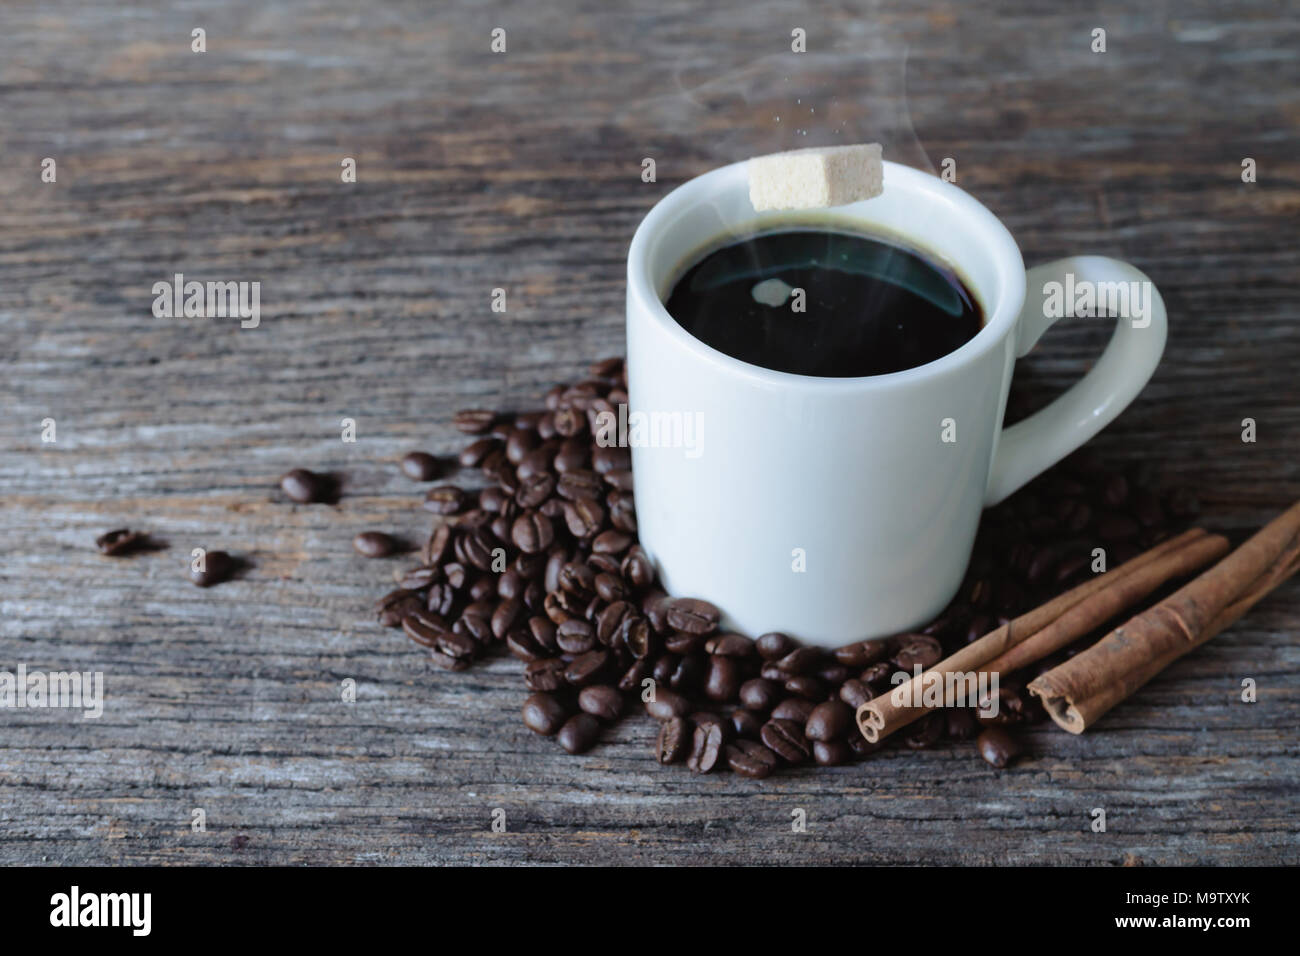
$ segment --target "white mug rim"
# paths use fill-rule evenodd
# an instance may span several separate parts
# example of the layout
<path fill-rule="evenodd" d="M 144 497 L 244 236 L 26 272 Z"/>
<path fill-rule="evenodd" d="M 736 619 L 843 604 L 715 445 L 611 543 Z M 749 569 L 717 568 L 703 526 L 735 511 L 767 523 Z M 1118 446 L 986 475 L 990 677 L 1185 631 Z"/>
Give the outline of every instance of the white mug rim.
<path fill-rule="evenodd" d="M 1006 335 L 1012 332 L 1025 298 L 1025 269 L 1019 247 L 1005 226 L 990 210 L 959 187 L 920 170 L 885 160 L 885 189 L 902 189 L 924 194 L 928 202 L 946 205 L 953 214 L 973 218 L 981 228 L 996 276 L 997 289 L 973 288 L 988 317 L 982 329 L 959 348 L 929 363 L 897 372 L 857 377 L 826 377 L 779 371 L 748 363 L 709 346 L 679 325 L 662 303 L 649 267 L 651 246 L 663 228 L 684 209 L 706 202 L 727 189 L 748 189 L 747 163 L 742 161 L 712 170 L 679 185 L 651 208 L 635 232 L 628 254 L 628 291 L 631 305 L 656 325 L 680 347 L 698 355 L 723 372 L 752 379 L 763 385 L 828 390 L 875 390 L 916 383 L 938 377 L 999 347 Z M 971 281 L 961 261 L 953 261 L 967 282 Z M 850 223 L 854 217 L 850 210 L 841 219 Z"/>

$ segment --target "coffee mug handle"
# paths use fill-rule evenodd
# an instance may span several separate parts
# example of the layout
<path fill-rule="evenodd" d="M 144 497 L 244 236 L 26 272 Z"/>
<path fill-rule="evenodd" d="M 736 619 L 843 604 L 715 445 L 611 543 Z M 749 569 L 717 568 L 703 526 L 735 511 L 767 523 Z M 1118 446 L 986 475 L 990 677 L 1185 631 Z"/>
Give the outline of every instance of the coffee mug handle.
<path fill-rule="evenodd" d="M 1018 321 L 1016 358 L 1026 356 L 1049 326 L 1073 308 L 1074 293 L 1089 282 L 1093 289 L 1128 290 L 1128 317 L 1117 318 L 1115 331 L 1097 363 L 1073 386 L 1045 408 L 1002 431 L 990 473 L 985 506 L 997 504 L 1040 473 L 1085 443 L 1107 425 L 1135 398 L 1153 374 L 1164 349 L 1167 333 L 1166 313 L 1162 297 L 1145 274 L 1125 262 L 1101 256 L 1076 256 L 1041 265 L 1027 271 L 1026 300 Z M 1049 299 L 1065 308 L 1047 309 Z"/>

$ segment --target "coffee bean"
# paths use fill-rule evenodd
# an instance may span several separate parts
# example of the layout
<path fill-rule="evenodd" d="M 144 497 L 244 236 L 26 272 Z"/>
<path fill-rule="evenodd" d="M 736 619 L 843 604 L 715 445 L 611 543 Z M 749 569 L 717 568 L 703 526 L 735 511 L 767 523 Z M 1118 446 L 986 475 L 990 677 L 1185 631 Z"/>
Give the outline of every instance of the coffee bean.
<path fill-rule="evenodd" d="M 197 586 L 206 588 L 225 581 L 234 571 L 236 566 L 235 560 L 225 551 L 207 551 L 204 557 L 203 570 L 197 572 L 191 564 L 190 579 Z"/>
<path fill-rule="evenodd" d="M 529 628 L 525 626 L 515 626 L 506 632 L 504 640 L 508 651 L 519 660 L 529 663 L 545 659 L 550 656 L 550 651 L 544 647 L 538 642 Z"/>
<path fill-rule="evenodd" d="M 422 602 L 418 592 L 399 588 L 388 593 L 376 601 L 375 609 L 380 625 L 387 627 L 396 627 L 400 626 L 404 617 L 413 610 L 421 609 Z"/>
<path fill-rule="evenodd" d="M 535 431 L 528 429 L 515 428 L 511 431 L 506 440 L 505 449 L 506 458 L 511 464 L 516 465 L 520 464 L 524 457 L 539 444 L 540 440 Z"/>
<path fill-rule="evenodd" d="M 469 409 L 456 412 L 453 422 L 456 429 L 466 434 L 480 434 L 489 430 L 497 420 L 496 414 L 492 411 L 481 409 Z"/>
<path fill-rule="evenodd" d="M 391 536 L 381 531 L 370 531 L 358 534 L 353 540 L 353 547 L 361 555 L 368 558 L 380 558 L 392 555 L 398 548 L 398 542 Z"/>
<path fill-rule="evenodd" d="M 927 749 L 935 745 L 942 739 L 946 729 L 946 717 L 944 713 L 936 710 L 925 715 L 913 724 L 903 741 L 907 747 L 913 749 Z"/>
<path fill-rule="evenodd" d="M 448 655 L 435 648 L 428 651 L 429 658 L 438 666 L 444 669 L 452 671 L 459 671 L 467 669 L 472 663 L 472 658 L 456 658 Z"/>
<path fill-rule="evenodd" d="M 725 757 L 730 768 L 740 775 L 752 778 L 765 778 L 776 768 L 778 761 L 777 755 L 760 743 L 744 739 L 740 739 L 725 748 Z"/>
<path fill-rule="evenodd" d="M 500 602 L 490 619 L 490 625 L 492 633 L 498 640 L 502 640 L 522 619 L 524 609 L 522 601 L 517 598 L 509 598 Z"/>
<path fill-rule="evenodd" d="M 622 715 L 624 706 L 623 696 L 615 687 L 601 684 L 584 687 L 579 694 L 578 703 L 582 710 L 606 722 L 613 722 Z"/>
<path fill-rule="evenodd" d="M 567 718 L 566 710 L 556 697 L 547 693 L 534 693 L 525 700 L 522 708 L 523 722 L 530 729 L 539 734 L 546 736 L 555 735 L 564 724 Z"/>
<path fill-rule="evenodd" d="M 579 498 L 578 500 L 565 503 L 563 512 L 566 524 L 571 534 L 578 538 L 592 537 L 600 531 L 605 519 L 605 511 L 599 503 L 589 498 Z"/>
<path fill-rule="evenodd" d="M 719 725 L 711 723 L 697 725 L 694 730 L 691 751 L 687 759 L 687 766 L 693 772 L 699 774 L 709 773 L 717 766 L 724 746 L 723 733 Z"/>
<path fill-rule="evenodd" d="M 854 726 L 854 711 L 840 699 L 823 701 L 814 708 L 805 724 L 804 732 L 808 739 L 815 741 L 830 741 L 843 738 Z"/>
<path fill-rule="evenodd" d="M 515 519 L 511 527 L 510 537 L 515 546 L 525 553 L 534 554 L 546 551 L 554 542 L 554 528 L 550 519 L 537 511 L 526 510 Z"/>
<path fill-rule="evenodd" d="M 707 653 L 718 656 L 742 659 L 753 657 L 755 651 L 755 645 L 753 640 L 743 635 L 735 633 L 726 633 L 713 636 L 703 645 Z"/>
<path fill-rule="evenodd" d="M 423 508 L 436 514 L 453 515 L 463 510 L 466 502 L 466 496 L 462 489 L 451 485 L 446 485 L 433 488 L 426 495 Z"/>
<path fill-rule="evenodd" d="M 581 654 L 574 659 L 565 670 L 564 675 L 567 682 L 574 687 L 582 687 L 597 682 L 605 672 L 610 659 L 609 654 L 606 650 L 598 648 Z"/>
<path fill-rule="evenodd" d="M 631 595 L 631 591 L 618 575 L 607 573 L 602 573 L 595 576 L 595 592 L 603 601 L 610 602 L 627 600 Z"/>
<path fill-rule="evenodd" d="M 587 443 L 577 438 L 569 438 L 562 442 L 555 456 L 553 466 L 556 472 L 562 474 L 584 470 L 590 456 L 590 450 Z"/>
<path fill-rule="evenodd" d="M 888 641 L 880 640 L 864 640 L 837 648 L 833 653 L 836 661 L 852 670 L 860 670 L 889 656 L 890 652 L 890 645 Z"/>
<path fill-rule="evenodd" d="M 738 692 L 740 701 L 745 708 L 761 713 L 765 713 L 771 710 L 782 697 L 782 686 L 774 681 L 762 678 L 754 678 L 743 683 L 739 688 Z"/>
<path fill-rule="evenodd" d="M 976 735 L 979 726 L 970 709 L 965 707 L 954 707 L 945 710 L 946 724 L 946 735 L 949 739 L 958 740 L 966 740 Z"/>
<path fill-rule="evenodd" d="M 467 628 L 462 627 L 467 618 L 463 616 L 450 631 L 438 631 L 435 638 L 437 649 L 449 657 L 460 660 L 468 660 L 474 658 L 479 651 L 480 646 L 487 642 L 478 637 Z"/>
<path fill-rule="evenodd" d="M 879 696 L 891 686 L 890 681 L 895 669 L 890 662 L 883 661 L 871 665 L 862 672 L 859 679 L 870 688 L 874 696 Z"/>
<path fill-rule="evenodd" d="M 710 655 L 708 659 L 708 669 L 704 684 L 705 695 L 711 700 L 718 702 L 727 702 L 736 698 L 740 684 L 741 670 L 739 663 L 733 658 L 720 655 Z"/>
<path fill-rule="evenodd" d="M 735 736 L 750 739 L 757 739 L 760 735 L 764 720 L 762 716 L 744 708 L 738 708 L 731 713 L 731 722 Z"/>
<path fill-rule="evenodd" d="M 762 726 L 760 733 L 761 742 L 788 763 L 797 764 L 807 760 L 811 752 L 810 744 L 804 733 L 803 727 L 799 723 L 789 720 L 774 719 L 769 721 Z"/>
<path fill-rule="evenodd" d="M 657 761 L 662 764 L 670 764 L 679 762 L 687 755 L 693 742 L 693 728 L 683 717 L 672 717 L 662 723 L 656 740 L 655 753 Z"/>
<path fill-rule="evenodd" d="M 585 417 L 578 409 L 571 407 L 561 407 L 556 410 L 553 417 L 554 426 L 558 434 L 567 437 L 571 437 L 580 433 L 587 425 Z"/>
<path fill-rule="evenodd" d="M 633 545 L 628 551 L 622 565 L 622 574 L 634 588 L 646 588 L 653 584 L 655 579 L 655 572 L 647 554 L 639 545 Z"/>
<path fill-rule="evenodd" d="M 827 695 L 827 688 L 818 678 L 808 675 L 802 675 L 789 678 L 784 682 L 784 690 L 789 694 L 815 701 L 823 700 Z"/>
<path fill-rule="evenodd" d="M 556 633 L 556 642 L 561 650 L 569 654 L 585 654 L 597 646 L 597 640 L 594 627 L 590 622 L 577 618 L 571 618 L 558 625 Z"/>
<path fill-rule="evenodd" d="M 431 612 L 445 617 L 451 614 L 456 598 L 455 590 L 449 582 L 444 581 L 433 584 L 428 590 L 425 606 Z"/>
<path fill-rule="evenodd" d="M 450 551 L 452 543 L 452 526 L 444 523 L 436 526 L 429 536 L 422 553 L 423 562 L 428 565 L 439 565 L 445 560 Z"/>
<path fill-rule="evenodd" d="M 596 573 L 587 565 L 577 561 L 573 561 L 564 565 L 560 570 L 558 581 L 559 588 L 567 594 L 584 601 L 590 600 L 595 594 L 595 583 Z"/>
<path fill-rule="evenodd" d="M 778 703 L 771 711 L 771 719 L 793 720 L 801 725 L 806 724 L 816 706 L 813 702 L 800 698 L 789 698 Z"/>
<path fill-rule="evenodd" d="M 570 718 L 560 729 L 557 736 L 557 740 L 562 748 L 572 755 L 588 751 L 595 743 L 599 735 L 599 723 L 594 717 L 586 713 L 579 713 Z"/>
<path fill-rule="evenodd" d="M 401 624 L 403 630 L 415 643 L 427 648 L 433 648 L 438 646 L 438 635 L 447 629 L 445 623 L 436 617 L 415 609 L 403 617 Z"/>
<path fill-rule="evenodd" d="M 685 717 L 691 710 L 689 702 L 683 697 L 663 686 L 655 686 L 654 691 L 654 698 L 645 702 L 646 712 L 654 719 L 664 721 L 674 717 Z"/>
<path fill-rule="evenodd" d="M 631 492 L 634 488 L 633 475 L 631 469 L 615 469 L 603 474 L 603 479 L 607 485 L 619 490 Z"/>
<path fill-rule="evenodd" d="M 819 668 L 825 663 L 825 653 L 820 648 L 809 646 L 794 649 L 775 663 L 777 667 L 786 677 L 806 674 Z"/>
<path fill-rule="evenodd" d="M 617 639 L 625 621 L 628 617 L 635 616 L 636 612 L 631 605 L 624 601 L 616 601 L 601 609 L 593 622 L 597 639 L 601 643 L 610 647 Z"/>
<path fill-rule="evenodd" d="M 620 379 L 624 366 L 624 359 L 620 356 L 613 356 L 590 363 L 588 370 L 589 374 L 594 378 L 616 381 Z"/>
<path fill-rule="evenodd" d="M 702 600 L 691 598 L 679 598 L 670 600 L 667 610 L 667 621 L 672 628 L 692 634 L 708 634 L 717 628 L 721 616 L 720 611 L 714 605 Z"/>
<path fill-rule="evenodd" d="M 320 502 L 332 496 L 333 481 L 329 476 L 304 469 L 294 469 L 281 476 L 279 484 L 285 494 L 293 500 L 302 503 Z"/>
<path fill-rule="evenodd" d="M 624 553 L 634 542 L 633 536 L 617 530 L 608 530 L 596 536 L 592 543 L 592 550 L 598 554 L 618 555 Z"/>
<path fill-rule="evenodd" d="M 1007 767 L 1023 750 L 1018 740 L 1006 731 L 996 727 L 989 727 L 981 732 L 976 741 L 976 746 L 984 760 L 994 767 L 1001 769 Z"/>
<path fill-rule="evenodd" d="M 114 556 L 119 556 L 128 554 L 143 547 L 147 540 L 147 535 L 125 528 L 108 531 L 96 538 L 96 545 L 103 554 Z"/>
<path fill-rule="evenodd" d="M 559 691 L 567 685 L 563 675 L 567 666 L 559 657 L 531 662 L 525 669 L 525 684 L 530 690 L 542 692 L 552 692 Z"/>
<path fill-rule="evenodd" d="M 671 632 L 663 638 L 665 649 L 674 654 L 691 654 L 702 650 L 704 642 L 703 636 L 680 631 Z"/>
<path fill-rule="evenodd" d="M 606 496 L 609 521 L 615 528 L 627 532 L 636 532 L 637 528 L 634 499 L 632 493 L 613 491 Z"/>
<path fill-rule="evenodd" d="M 445 570 L 434 566 L 422 565 L 406 569 L 397 574 L 397 582 L 402 588 L 414 591 L 429 587 Z"/>
<path fill-rule="evenodd" d="M 644 681 L 651 678 L 652 672 L 652 662 L 646 659 L 634 660 L 621 677 L 617 685 L 620 691 L 641 693 Z"/>
<path fill-rule="evenodd" d="M 852 751 L 847 743 L 841 739 L 833 741 L 813 741 L 812 748 L 814 761 L 819 766 L 836 766 L 846 763 L 851 759 Z"/>
<path fill-rule="evenodd" d="M 646 618 L 630 614 L 623 619 L 618 634 L 618 640 L 630 654 L 639 659 L 648 657 L 656 648 L 656 641 L 648 622 Z"/>
<path fill-rule="evenodd" d="M 415 481 L 429 481 L 434 479 L 439 471 L 438 462 L 435 456 L 425 452 L 413 451 L 402 458 L 400 465 L 401 469 L 406 476 Z"/>
<path fill-rule="evenodd" d="M 839 690 L 839 698 L 855 712 L 863 704 L 873 699 L 873 694 L 866 684 L 857 679 L 846 680 Z"/>
<path fill-rule="evenodd" d="M 851 676 L 848 668 L 841 664 L 836 663 L 825 666 L 813 675 L 833 689 L 837 688 Z"/>
<path fill-rule="evenodd" d="M 679 657 L 677 664 L 669 678 L 668 683 L 673 690 L 685 694 L 693 694 L 699 689 L 703 682 L 705 673 L 705 658 L 701 655 L 692 654 Z"/>
<path fill-rule="evenodd" d="M 455 635 L 467 637 L 476 644 L 485 646 L 491 643 L 494 636 L 491 630 L 491 608 L 477 604 L 466 607 L 451 629 Z M 462 648 L 469 648 L 467 654 L 473 652 L 473 648 L 461 641 L 456 641 L 455 644 Z M 453 652 L 453 656 L 464 656 Z"/>
<path fill-rule="evenodd" d="M 899 639 L 900 645 L 893 658 L 893 663 L 897 669 L 905 672 L 910 676 L 914 674 L 918 665 L 923 671 L 935 666 L 943 657 L 942 648 L 938 640 L 930 636 L 919 634 L 906 634 Z"/>
<path fill-rule="evenodd" d="M 756 648 L 761 658 L 766 661 L 775 661 L 784 657 L 797 647 L 797 643 L 786 634 L 775 632 L 771 632 L 760 636 L 756 641 Z"/>

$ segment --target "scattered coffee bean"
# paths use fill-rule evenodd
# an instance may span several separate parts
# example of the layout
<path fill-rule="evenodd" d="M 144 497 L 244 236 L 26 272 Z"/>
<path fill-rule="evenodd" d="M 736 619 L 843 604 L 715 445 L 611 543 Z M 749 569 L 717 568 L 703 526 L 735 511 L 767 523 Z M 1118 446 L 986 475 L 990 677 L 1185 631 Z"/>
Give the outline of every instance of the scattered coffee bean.
<path fill-rule="evenodd" d="M 789 635 L 719 633 L 720 612 L 705 600 L 666 596 L 646 551 L 638 544 L 630 457 L 626 448 L 602 448 L 595 440 L 598 417 L 627 402 L 623 365 L 611 359 L 593 368 L 591 379 L 549 390 L 542 410 L 504 413 L 479 409 L 458 414 L 457 426 L 471 436 L 458 460 L 489 480 L 469 493 L 450 485 L 429 489 L 426 509 L 455 517 L 436 522 L 417 567 L 398 574 L 400 588 L 376 602 L 380 624 L 403 627 L 439 666 L 459 671 L 499 644 L 526 663 L 524 682 L 530 694 L 545 694 L 561 708 L 547 726 L 577 750 L 593 745 L 600 721 L 614 721 L 652 679 L 656 695 L 645 710 L 662 723 L 655 757 L 676 763 L 694 754 L 697 731 L 702 745 L 695 767 L 731 766 L 737 773 L 763 776 L 776 766 L 800 762 L 832 765 L 863 758 L 886 745 L 922 748 L 969 737 L 986 726 L 1045 720 L 1042 707 L 1016 684 L 1000 691 L 998 716 L 975 721 L 969 708 L 931 713 L 885 744 L 868 744 L 853 724 L 857 706 L 888 691 L 895 671 L 925 668 L 990 630 L 1089 576 L 1092 548 L 1104 543 L 1112 566 L 1173 533 L 1198 509 L 1191 494 L 1158 496 L 1139 469 L 1106 472 L 1077 454 L 983 515 L 967 577 L 953 603 L 917 634 L 857 642 L 836 650 L 802 646 Z M 403 458 L 403 472 L 428 481 L 444 469 L 433 456 Z"/>
<path fill-rule="evenodd" d="M 599 735 L 600 726 L 596 718 L 586 713 L 579 713 L 570 718 L 560 729 L 557 736 L 557 740 L 562 748 L 571 754 L 583 753 L 591 748 Z"/>
<path fill-rule="evenodd" d="M 297 502 L 308 503 L 324 501 L 331 497 L 334 483 L 330 476 L 299 468 L 291 470 L 282 476 L 279 485 L 288 497 Z"/>
<path fill-rule="evenodd" d="M 670 626 L 690 634 L 707 634 L 716 629 L 720 619 L 720 611 L 714 606 L 705 601 L 692 598 L 680 598 L 670 601 L 667 611 L 667 618 Z"/>
<path fill-rule="evenodd" d="M 437 458 L 429 453 L 417 451 L 413 451 L 403 457 L 400 464 L 401 469 L 406 476 L 412 480 L 424 482 L 433 480 L 437 475 L 439 470 Z"/>
<path fill-rule="evenodd" d="M 546 693 L 534 693 L 525 700 L 522 710 L 524 724 L 536 733 L 546 736 L 552 736 L 559 732 L 567 720 L 567 715 L 564 707 L 553 695 Z"/>
<path fill-rule="evenodd" d="M 809 740 L 824 742 L 839 739 L 845 736 L 854 725 L 854 711 L 841 700 L 835 699 L 818 704 L 811 713 L 803 731 Z"/>
<path fill-rule="evenodd" d="M 391 536 L 381 531 L 369 531 L 357 535 L 353 540 L 353 547 L 361 555 L 368 558 L 380 558 L 392 555 L 398 548 L 398 542 Z"/>
<path fill-rule="evenodd" d="M 424 504 L 425 509 L 437 514 L 446 515 L 454 515 L 463 510 L 467 499 L 465 493 L 458 487 L 449 485 L 434 487 L 427 493 Z"/>
<path fill-rule="evenodd" d="M 819 766 L 837 766 L 847 762 L 851 757 L 853 752 L 844 740 L 824 741 L 813 741 L 812 750 L 815 763 Z"/>
<path fill-rule="evenodd" d="M 717 766 L 724 746 L 723 733 L 720 725 L 711 722 L 695 725 L 691 752 L 686 760 L 688 768 L 698 774 L 709 773 Z"/>
<path fill-rule="evenodd" d="M 605 722 L 613 722 L 622 715 L 624 706 L 623 694 L 611 685 L 593 685 L 582 688 L 578 698 L 579 708 Z"/>
<path fill-rule="evenodd" d="M 772 719 L 762 726 L 760 733 L 761 742 L 788 763 L 797 764 L 807 760 L 811 752 L 811 745 L 804 732 L 803 726 L 793 720 Z"/>
<path fill-rule="evenodd" d="M 986 762 L 999 769 L 1007 767 L 1014 759 L 1022 753 L 1022 748 L 1016 738 L 1006 731 L 997 727 L 989 727 L 982 731 L 975 742 L 980 754 Z"/>
<path fill-rule="evenodd" d="M 725 747 L 725 756 L 728 764 L 733 771 L 740 775 L 752 778 L 765 778 L 776 768 L 778 761 L 777 755 L 759 742 L 741 739 Z"/>
<path fill-rule="evenodd" d="M 132 531 L 126 528 L 122 528 L 107 532 L 96 539 L 96 544 L 99 550 L 104 554 L 112 556 L 120 556 L 128 554 L 143 547 L 147 540 L 147 534 Z"/>
<path fill-rule="evenodd" d="M 237 566 L 235 561 L 226 551 L 208 551 L 204 556 L 202 564 L 203 570 L 196 570 L 191 564 L 190 579 L 197 586 L 206 588 L 222 582 L 229 578 Z"/>

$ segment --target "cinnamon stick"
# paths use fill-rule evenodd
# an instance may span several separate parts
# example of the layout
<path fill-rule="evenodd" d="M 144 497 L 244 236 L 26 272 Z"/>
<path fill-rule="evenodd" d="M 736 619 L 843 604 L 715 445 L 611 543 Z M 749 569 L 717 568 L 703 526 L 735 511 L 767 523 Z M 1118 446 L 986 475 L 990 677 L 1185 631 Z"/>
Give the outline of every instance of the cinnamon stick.
<path fill-rule="evenodd" d="M 1035 679 L 1027 689 L 1040 698 L 1052 719 L 1069 732 L 1079 734 L 1170 664 L 1232 624 L 1271 591 L 1300 569 L 1300 501 L 1217 564 L 1163 601 L 1114 630 L 1094 646 Z"/>
<path fill-rule="evenodd" d="M 1171 579 L 1189 574 L 1228 551 L 1227 540 L 1194 528 L 1077 587 L 994 630 L 935 665 L 929 671 L 860 706 L 857 712 L 858 727 L 868 741 L 876 742 L 925 715 L 932 708 L 914 702 L 924 700 L 917 683 L 935 673 L 945 676 L 950 673 L 1007 672 L 1034 662 L 1092 630 L 1142 599 Z M 955 702 L 944 698 L 942 706 L 951 706 Z M 945 694 L 951 683 L 944 679 Z"/>

